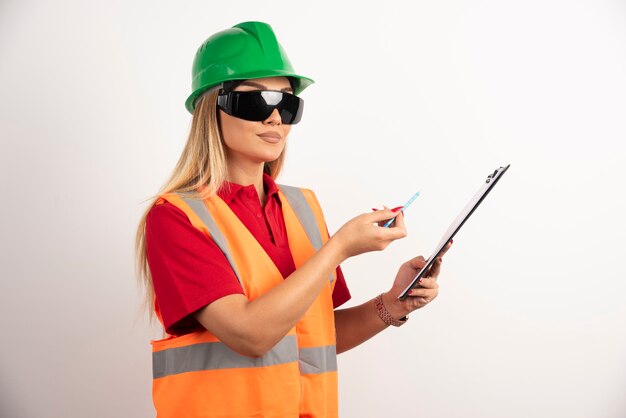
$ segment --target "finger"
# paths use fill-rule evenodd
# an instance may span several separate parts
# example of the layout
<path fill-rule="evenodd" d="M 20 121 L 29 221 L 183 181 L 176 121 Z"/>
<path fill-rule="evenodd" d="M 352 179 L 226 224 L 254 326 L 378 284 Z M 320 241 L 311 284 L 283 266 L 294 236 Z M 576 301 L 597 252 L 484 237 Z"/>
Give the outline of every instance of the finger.
<path fill-rule="evenodd" d="M 385 219 L 377 223 L 379 227 L 385 227 L 389 221 L 389 219 Z M 385 205 L 383 205 L 383 210 L 391 210 Z"/>
<path fill-rule="evenodd" d="M 411 297 L 407 299 L 407 307 L 410 312 L 424 307 L 434 300 L 438 296 L 434 295 L 432 296 L 423 296 Z"/>
<path fill-rule="evenodd" d="M 408 261 L 407 264 L 412 268 L 416 270 L 422 269 L 426 264 L 426 261 L 423 256 L 419 255 L 419 256 L 413 258 Z"/>
<path fill-rule="evenodd" d="M 363 216 L 365 220 L 369 223 L 376 223 L 388 220 L 395 217 L 399 213 L 395 212 L 394 213 L 391 209 L 387 208 L 386 209 L 374 211 L 374 212 L 364 214 Z"/>
<path fill-rule="evenodd" d="M 440 286 L 435 278 L 421 278 L 419 281 L 419 285 L 423 288 L 428 289 L 436 289 Z"/>
<path fill-rule="evenodd" d="M 391 209 L 391 210 L 395 212 L 403 208 L 403 206 L 397 206 L 399 207 L 395 207 Z M 375 208 L 371 208 L 372 211 L 377 211 L 380 209 Z"/>
<path fill-rule="evenodd" d="M 406 225 L 405 225 L 403 212 L 399 215 L 400 216 L 396 215 L 395 220 L 390 226 L 390 228 L 400 228 L 405 231 L 406 231 Z"/>
<path fill-rule="evenodd" d="M 429 270 L 426 274 L 427 277 L 430 277 L 437 278 L 441 270 L 442 260 L 442 259 L 445 254 L 450 248 L 452 246 L 453 240 L 452 240 L 447 244 L 445 245 L 443 250 L 439 253 L 438 257 L 429 269 Z"/>
<path fill-rule="evenodd" d="M 453 240 L 450 240 L 450 242 L 448 242 L 440 254 L 440 257 L 443 257 L 446 253 L 451 247 L 453 243 Z"/>
<path fill-rule="evenodd" d="M 403 226 L 399 226 L 395 227 L 383 228 L 379 228 L 380 238 L 383 240 L 394 240 L 406 237 L 407 235 L 406 230 Z"/>
<path fill-rule="evenodd" d="M 396 214 L 396 217 L 393 217 L 389 219 L 383 221 L 379 223 L 379 226 L 384 227 L 395 227 L 397 223 L 400 218 L 403 218 L 404 214 L 402 212 L 402 216 L 398 217 L 397 214 L 400 212 L 403 207 L 404 206 L 398 206 L 396 207 L 390 209 L 390 210 Z M 384 209 L 389 209 L 388 207 L 383 205 Z"/>
<path fill-rule="evenodd" d="M 420 302 L 421 306 L 422 307 L 428 304 L 434 300 L 434 296 L 433 298 L 423 297 L 421 297 L 416 299 Z"/>
<path fill-rule="evenodd" d="M 398 213 L 393 211 L 385 206 L 385 211 L 391 211 L 393 217 L 395 217 L 395 222 L 388 228 L 380 228 L 381 239 L 386 240 L 394 240 L 406 237 L 406 230 L 402 217 L 397 217 Z M 387 222 L 385 221 L 379 224 L 379 226 L 382 226 Z"/>
<path fill-rule="evenodd" d="M 412 289 L 408 292 L 407 296 L 412 297 L 427 297 L 431 292 L 432 294 L 432 289 L 418 288 L 414 289 Z"/>
<path fill-rule="evenodd" d="M 429 269 L 426 275 L 426 277 L 433 278 L 437 278 L 441 270 L 442 260 L 441 256 L 439 256 L 432 265 Z"/>
<path fill-rule="evenodd" d="M 427 303 L 437 297 L 438 293 L 438 291 L 434 289 L 414 289 L 409 292 L 408 296 L 412 298 L 418 299 L 423 298 Z"/>

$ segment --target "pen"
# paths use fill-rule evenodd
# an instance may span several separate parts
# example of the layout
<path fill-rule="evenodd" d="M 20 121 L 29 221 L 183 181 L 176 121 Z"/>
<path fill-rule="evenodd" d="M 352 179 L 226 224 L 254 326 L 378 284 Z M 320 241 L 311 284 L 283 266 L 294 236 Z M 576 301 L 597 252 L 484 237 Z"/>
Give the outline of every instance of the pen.
<path fill-rule="evenodd" d="M 401 213 L 399 212 L 404 212 L 406 208 L 408 208 L 411 204 L 411 203 L 415 202 L 415 198 L 416 200 L 420 194 L 420 192 L 417 192 L 402 206 L 398 212 L 399 215 Z M 397 220 L 396 219 L 395 215 L 394 217 L 388 220 L 383 226 L 383 228 L 389 228 L 393 222 L 393 221 Z"/>
<path fill-rule="evenodd" d="M 417 198 L 420 194 L 420 191 L 418 191 L 404 204 L 398 212 L 398 213 L 402 212 L 408 208 Z M 386 228 L 388 227 L 392 224 L 395 219 L 395 217 L 387 221 L 387 222 L 382 226 Z"/>

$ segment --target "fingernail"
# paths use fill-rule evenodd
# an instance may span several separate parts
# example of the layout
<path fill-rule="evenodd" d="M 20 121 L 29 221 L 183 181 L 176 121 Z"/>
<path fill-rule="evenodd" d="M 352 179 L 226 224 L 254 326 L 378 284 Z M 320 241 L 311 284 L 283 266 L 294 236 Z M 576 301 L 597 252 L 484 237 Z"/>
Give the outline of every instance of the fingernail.
<path fill-rule="evenodd" d="M 378 211 L 378 209 L 376 208 L 372 208 L 372 211 Z"/>
<path fill-rule="evenodd" d="M 450 242 L 450 244 L 453 244 L 454 240 L 453 242 L 453 238 Z"/>
<path fill-rule="evenodd" d="M 399 207 L 396 207 L 392 209 L 390 209 L 394 212 L 398 211 L 398 210 L 402 209 L 402 206 L 397 206 Z"/>

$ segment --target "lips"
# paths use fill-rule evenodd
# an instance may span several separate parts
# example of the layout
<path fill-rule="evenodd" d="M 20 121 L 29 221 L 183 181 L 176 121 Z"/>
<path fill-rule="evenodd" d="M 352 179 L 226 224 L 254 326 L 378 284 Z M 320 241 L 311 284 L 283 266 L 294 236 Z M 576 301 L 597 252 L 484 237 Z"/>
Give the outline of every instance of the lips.
<path fill-rule="evenodd" d="M 279 133 L 273 131 L 269 131 L 256 135 L 258 136 L 265 141 L 273 143 L 276 143 L 280 141 L 282 137 Z"/>

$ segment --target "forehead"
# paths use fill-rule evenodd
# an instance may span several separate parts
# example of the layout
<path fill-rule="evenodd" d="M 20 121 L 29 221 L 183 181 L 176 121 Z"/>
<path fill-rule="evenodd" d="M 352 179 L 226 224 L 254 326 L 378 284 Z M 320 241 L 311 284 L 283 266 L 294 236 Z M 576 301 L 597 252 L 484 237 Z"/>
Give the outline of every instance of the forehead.
<path fill-rule="evenodd" d="M 265 77 L 267 78 L 252 79 L 246 80 L 240 83 L 234 90 L 239 91 L 266 90 L 292 91 L 291 85 L 289 81 L 286 77 Z"/>

